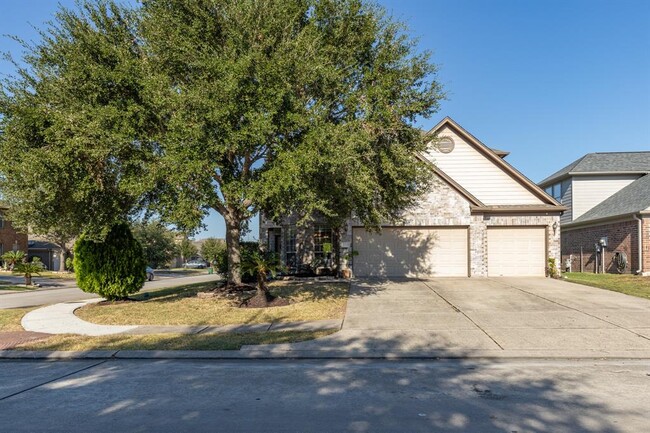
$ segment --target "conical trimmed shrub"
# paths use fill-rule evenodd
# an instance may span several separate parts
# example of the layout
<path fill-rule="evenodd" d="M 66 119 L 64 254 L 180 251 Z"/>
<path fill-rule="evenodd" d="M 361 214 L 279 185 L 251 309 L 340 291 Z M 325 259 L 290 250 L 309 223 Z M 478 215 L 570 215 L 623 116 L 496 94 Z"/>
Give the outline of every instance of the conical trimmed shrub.
<path fill-rule="evenodd" d="M 109 300 L 123 299 L 140 290 L 143 286 L 146 279 L 146 262 L 142 246 L 133 236 L 128 225 L 124 222 L 113 226 L 103 242 L 97 242 L 86 238 L 82 235 L 76 243 L 74 249 L 74 267 L 78 287 L 86 292 L 95 293 Z"/>

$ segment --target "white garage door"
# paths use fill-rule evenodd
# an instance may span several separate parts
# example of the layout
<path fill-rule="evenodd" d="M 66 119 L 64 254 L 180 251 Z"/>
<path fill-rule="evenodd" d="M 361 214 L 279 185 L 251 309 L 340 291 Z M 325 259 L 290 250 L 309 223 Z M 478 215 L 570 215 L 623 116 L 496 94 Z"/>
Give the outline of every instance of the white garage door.
<path fill-rule="evenodd" d="M 516 228 L 488 228 L 488 276 L 545 276 L 546 261 L 545 244 L 545 229 L 541 227 L 520 227 Z"/>
<path fill-rule="evenodd" d="M 373 276 L 378 277 L 419 277 L 442 276 L 468 276 L 468 228 L 425 228 L 401 227 L 399 228 L 383 228 L 382 233 L 370 233 L 361 228 L 353 228 L 353 249 L 359 253 L 353 260 L 353 269 L 356 276 L 363 277 Z"/>

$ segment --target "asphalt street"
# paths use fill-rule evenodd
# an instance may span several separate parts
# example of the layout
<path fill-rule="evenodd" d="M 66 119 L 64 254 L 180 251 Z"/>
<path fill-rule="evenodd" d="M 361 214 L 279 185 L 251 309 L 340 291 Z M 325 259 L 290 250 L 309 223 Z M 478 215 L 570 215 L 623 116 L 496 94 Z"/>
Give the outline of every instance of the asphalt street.
<path fill-rule="evenodd" d="M 3 432 L 184 432 L 433 432 L 573 432 L 645 432 L 650 428 L 647 411 L 650 406 L 650 361 L 480 361 L 458 360 L 436 361 L 322 361 L 109 360 L 57 361 L 2 360 L 0 364 L 0 409 Z"/>
<path fill-rule="evenodd" d="M 86 293 L 74 286 L 74 280 L 70 280 L 69 285 L 26 292 L 11 292 L 5 291 L 0 296 L 0 309 L 5 309 L 27 307 L 52 304 L 62 302 L 68 302 L 94 298 L 98 297 L 97 295 Z M 176 287 L 182 285 L 211 281 L 218 281 L 221 277 L 216 274 L 210 275 L 206 274 L 197 276 L 173 278 L 159 278 L 150 282 L 146 282 L 141 292 L 145 292 L 162 288 Z"/>

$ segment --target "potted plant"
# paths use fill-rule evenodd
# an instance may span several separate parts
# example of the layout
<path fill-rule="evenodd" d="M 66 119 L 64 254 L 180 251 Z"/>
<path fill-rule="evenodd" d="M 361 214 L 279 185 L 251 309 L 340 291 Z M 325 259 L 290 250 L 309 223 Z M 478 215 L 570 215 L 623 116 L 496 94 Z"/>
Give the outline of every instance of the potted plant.
<path fill-rule="evenodd" d="M 352 275 L 352 271 L 348 266 L 348 262 L 354 257 L 358 255 L 358 251 L 352 250 L 349 251 L 343 254 L 343 261 L 342 265 L 341 276 L 345 279 L 350 279 Z"/>

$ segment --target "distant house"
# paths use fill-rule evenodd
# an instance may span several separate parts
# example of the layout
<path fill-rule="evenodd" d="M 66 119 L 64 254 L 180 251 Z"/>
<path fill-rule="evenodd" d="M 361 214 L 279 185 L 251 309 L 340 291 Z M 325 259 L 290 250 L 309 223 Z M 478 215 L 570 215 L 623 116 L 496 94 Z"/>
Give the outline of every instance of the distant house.
<path fill-rule="evenodd" d="M 562 241 L 562 257 L 564 265 L 571 265 L 572 270 L 594 271 L 597 259 L 596 244 L 604 243 L 604 264 L 606 272 L 617 272 L 650 274 L 650 152 L 613 152 L 609 153 L 590 153 L 575 161 L 542 181 L 538 184 L 568 209 L 561 217 Z M 621 266 L 624 257 L 627 263 L 626 267 Z"/>
<path fill-rule="evenodd" d="M 30 259 L 34 257 L 39 257 L 42 263 L 45 265 L 46 269 L 58 271 L 60 268 L 61 252 L 61 248 L 54 243 L 44 240 L 35 240 L 33 239 L 28 241 L 28 255 Z"/>
<path fill-rule="evenodd" d="M 559 219 L 564 207 L 505 161 L 506 152 L 489 148 L 448 116 L 430 131 L 438 135 L 439 141 L 420 156 L 428 161 L 436 182 L 430 193 L 416 208 L 407 210 L 401 224 L 385 223 L 380 233 L 366 231 L 359 221 L 351 217 L 341 236 L 342 249 L 357 252 L 351 267 L 357 277 L 508 276 L 545 276 L 550 257 L 559 265 L 560 243 Z M 286 265 L 295 270 L 307 267 L 314 269 L 328 259 L 328 251 L 333 241 L 331 227 L 318 220 L 308 227 L 296 226 L 296 219 L 288 216 L 277 222 L 260 215 L 260 239 L 268 250 L 278 253 Z"/>
<path fill-rule="evenodd" d="M 19 250 L 27 253 L 27 248 L 28 238 L 27 234 L 17 232 L 13 227 L 10 221 L 5 217 L 6 207 L 0 207 L 0 256 L 6 252 Z"/>

